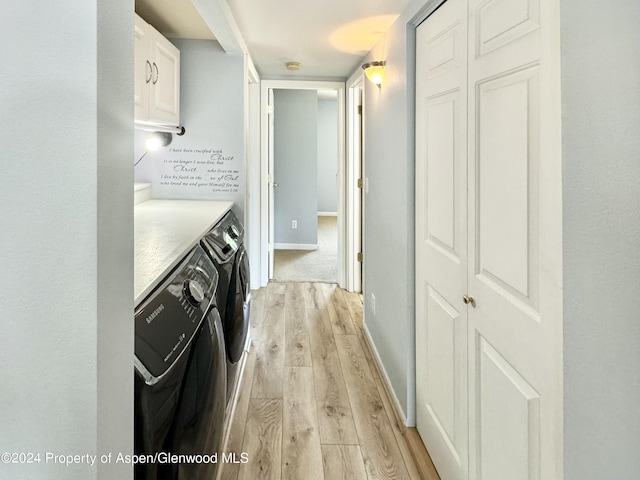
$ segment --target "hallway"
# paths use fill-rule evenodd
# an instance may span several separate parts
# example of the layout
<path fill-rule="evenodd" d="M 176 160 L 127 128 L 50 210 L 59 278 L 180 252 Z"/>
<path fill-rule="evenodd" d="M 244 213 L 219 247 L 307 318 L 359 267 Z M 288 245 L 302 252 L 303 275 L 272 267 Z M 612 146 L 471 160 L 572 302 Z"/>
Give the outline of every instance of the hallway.
<path fill-rule="evenodd" d="M 360 295 L 339 289 L 333 284 L 309 283 L 270 283 L 267 287 L 253 292 L 251 311 L 252 348 L 248 358 L 226 452 L 235 452 L 237 459 L 244 451 L 249 463 L 224 465 L 221 478 L 225 480 L 283 479 L 326 480 L 420 479 L 404 439 L 395 422 L 392 408 L 367 345 L 362 327 L 362 304 Z"/>

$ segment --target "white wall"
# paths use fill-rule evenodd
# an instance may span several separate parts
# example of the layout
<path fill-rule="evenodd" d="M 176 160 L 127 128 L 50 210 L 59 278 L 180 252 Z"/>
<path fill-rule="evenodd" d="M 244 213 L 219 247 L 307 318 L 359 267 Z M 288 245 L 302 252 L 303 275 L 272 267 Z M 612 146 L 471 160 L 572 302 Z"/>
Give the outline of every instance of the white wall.
<path fill-rule="evenodd" d="M 245 167 L 245 58 L 243 54 L 226 54 L 216 41 L 202 40 L 169 39 L 181 52 L 181 123 L 186 129 L 185 136 L 174 135 L 172 143 L 167 147 L 147 155 L 135 169 L 136 181 L 152 183 L 152 197 L 163 198 L 232 201 L 236 203 L 241 218 L 243 218 L 246 182 Z M 138 130 L 135 137 L 136 143 L 135 161 L 143 154 L 143 140 L 150 133 Z"/>
<path fill-rule="evenodd" d="M 318 212 L 333 213 L 337 214 L 338 204 L 338 185 L 337 178 L 338 156 L 338 110 L 337 99 L 325 99 L 319 98 L 318 103 L 318 160 L 317 173 L 318 185 L 317 189 L 318 195 Z"/>
<path fill-rule="evenodd" d="M 45 462 L 45 452 L 68 454 L 133 451 L 133 367 L 133 293 L 132 265 L 133 231 L 132 208 L 133 30 L 132 4 L 123 0 L 71 0 L 52 8 L 42 8 L 41 2 L 27 0 L 3 6 L 1 35 L 4 47 L 0 51 L 0 118 L 5 128 L 3 137 L 0 239 L 1 289 L 0 408 L 0 452 L 39 452 L 42 462 L 30 465 L 0 465 L 0 477 L 56 480 L 132 478 L 132 468 L 121 464 L 61 466 Z"/>
<path fill-rule="evenodd" d="M 640 331 L 640 30 L 640 3 L 618 0 L 607 3 L 606 7 L 594 0 L 561 3 L 563 132 L 564 318 L 565 480 L 640 479 Z"/>

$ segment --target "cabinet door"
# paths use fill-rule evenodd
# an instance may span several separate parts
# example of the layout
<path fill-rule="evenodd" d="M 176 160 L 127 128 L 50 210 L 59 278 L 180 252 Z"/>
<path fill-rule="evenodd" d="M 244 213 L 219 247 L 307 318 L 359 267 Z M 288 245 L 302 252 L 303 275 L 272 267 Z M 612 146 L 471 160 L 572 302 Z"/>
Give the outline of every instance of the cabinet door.
<path fill-rule="evenodd" d="M 151 100 L 148 121 L 171 125 L 179 125 L 180 72 L 180 52 L 176 47 L 155 31 L 151 43 L 152 74 L 151 85 Z"/>
<path fill-rule="evenodd" d="M 134 99 L 135 111 L 134 118 L 137 120 L 145 120 L 148 118 L 149 103 L 149 86 L 152 74 L 152 65 L 149 58 L 150 44 L 149 37 L 151 32 L 148 29 L 148 25 L 140 17 L 135 16 L 135 30 L 134 82 Z"/>

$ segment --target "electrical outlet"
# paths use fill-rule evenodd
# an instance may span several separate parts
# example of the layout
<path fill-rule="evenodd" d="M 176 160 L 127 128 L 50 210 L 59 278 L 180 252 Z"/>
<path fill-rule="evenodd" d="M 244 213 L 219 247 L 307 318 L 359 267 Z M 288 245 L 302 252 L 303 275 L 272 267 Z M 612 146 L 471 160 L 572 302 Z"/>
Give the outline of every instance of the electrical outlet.
<path fill-rule="evenodd" d="M 292 227 L 290 228 L 294 229 L 297 229 L 297 220 L 292 220 Z"/>
<path fill-rule="evenodd" d="M 376 314 L 376 298 L 374 294 L 372 292 L 371 294 L 371 308 L 373 316 L 377 315 Z"/>

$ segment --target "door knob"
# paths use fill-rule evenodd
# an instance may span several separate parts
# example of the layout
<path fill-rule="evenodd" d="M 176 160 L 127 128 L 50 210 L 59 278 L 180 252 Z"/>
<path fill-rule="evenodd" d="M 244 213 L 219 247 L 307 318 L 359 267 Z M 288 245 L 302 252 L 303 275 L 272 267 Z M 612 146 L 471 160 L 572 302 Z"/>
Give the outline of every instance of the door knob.
<path fill-rule="evenodd" d="M 278 187 L 278 183 L 273 183 L 273 187 Z"/>
<path fill-rule="evenodd" d="M 464 304 L 469 305 L 475 306 L 475 301 L 473 297 L 466 295 L 465 296 L 464 294 L 463 299 Z"/>

